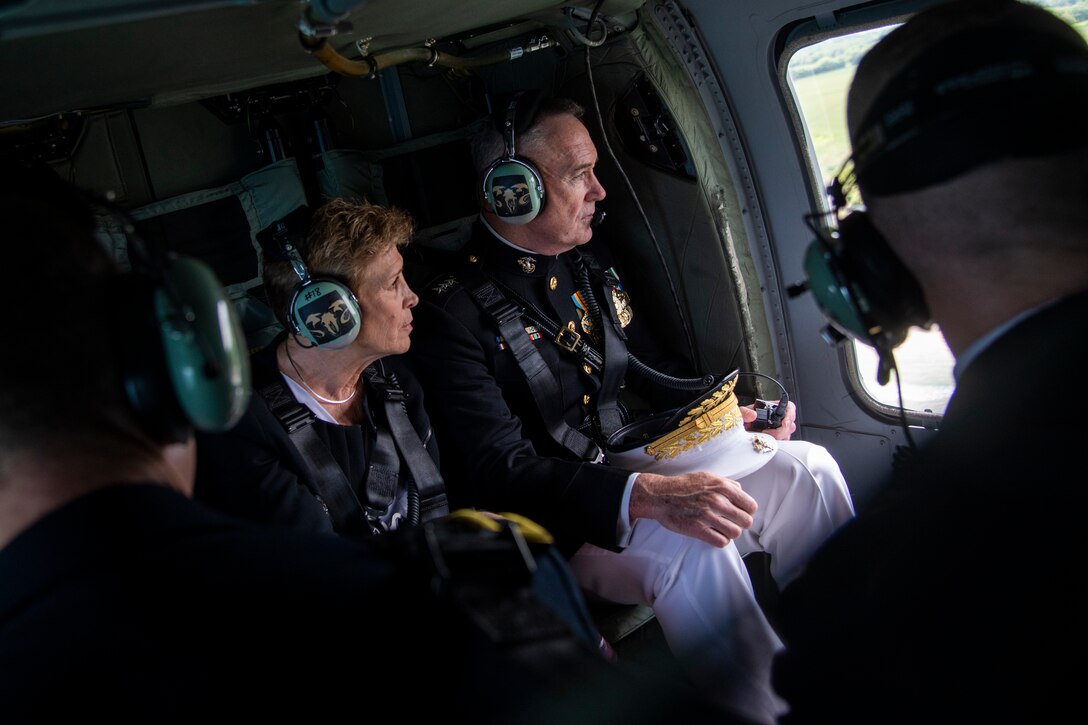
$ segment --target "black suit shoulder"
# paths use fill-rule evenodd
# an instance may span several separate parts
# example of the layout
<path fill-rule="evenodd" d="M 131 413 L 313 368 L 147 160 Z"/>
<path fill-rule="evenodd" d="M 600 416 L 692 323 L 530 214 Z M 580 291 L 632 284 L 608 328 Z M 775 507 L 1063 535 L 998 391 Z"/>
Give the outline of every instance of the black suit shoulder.
<path fill-rule="evenodd" d="M 1005 331 L 962 370 L 938 436 L 888 484 L 880 498 L 831 538 L 811 560 L 805 573 L 781 592 L 777 622 L 787 649 L 775 666 L 776 685 L 792 707 L 786 723 L 916 722 L 938 716 L 946 722 L 1062 720 L 1062 712 L 1078 705 L 1074 671 L 1058 664 L 1065 653 L 1088 649 L 1088 630 L 1079 599 L 1069 595 L 1068 578 L 1088 553 L 1081 531 L 1088 500 L 1082 460 L 1067 445 L 1088 435 L 1088 427 L 1079 413 L 1088 405 L 1088 394 L 1079 383 L 1079 339 L 1071 332 L 1088 326 L 1088 293 L 1049 306 Z M 1049 421 L 1038 415 L 1048 401 L 1034 382 L 1065 382 L 1058 397 L 1068 415 Z"/>
<path fill-rule="evenodd" d="M 112 486 L 82 497 L 37 522 L 0 551 L 0 695 L 6 722 L 50 722 L 108 712 L 112 723 L 197 722 L 214 713 L 222 719 L 311 721 L 320 710 L 356 693 L 372 704 L 410 703 L 414 713 L 427 719 L 503 723 L 560 722 L 601 707 L 618 720 L 639 692 L 654 692 L 646 706 L 672 706 L 708 715 L 689 694 L 658 704 L 662 693 L 640 686 L 557 628 L 549 643 L 544 619 L 534 625 L 533 647 L 497 643 L 433 586 L 432 564 L 422 550 L 391 534 L 366 543 L 234 520 L 158 484 Z M 413 663 L 410 677 L 390 654 L 400 649 L 428 652 Z M 496 589 L 495 598 L 515 595 Z"/>

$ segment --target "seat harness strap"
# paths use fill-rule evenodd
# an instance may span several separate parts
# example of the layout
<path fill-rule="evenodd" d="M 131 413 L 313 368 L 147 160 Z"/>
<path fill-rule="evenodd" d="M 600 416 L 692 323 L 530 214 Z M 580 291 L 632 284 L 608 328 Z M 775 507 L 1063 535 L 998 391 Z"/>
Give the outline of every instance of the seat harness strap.
<path fill-rule="evenodd" d="M 447 515 L 449 511 L 443 478 L 408 417 L 404 404 L 406 395 L 400 387 L 395 375 L 384 376 L 378 369 L 377 365 L 372 365 L 363 372 L 368 382 L 382 396 L 387 422 L 398 450 L 407 466 L 419 498 L 419 522 L 425 522 Z"/>
<path fill-rule="evenodd" d="M 500 286 L 476 266 L 467 266 L 463 269 L 471 279 L 466 287 L 476 301 L 495 322 L 524 376 L 551 437 L 558 443 L 584 460 L 596 461 L 601 459 L 601 449 L 592 439 L 572 427 L 564 420 L 560 406 L 559 386 L 555 376 L 525 331 L 521 318 L 525 317 L 548 335 L 557 346 L 602 373 L 602 389 L 598 398 L 596 421 L 604 440 L 625 423 L 618 401 L 618 392 L 626 371 L 628 354 L 618 322 L 610 314 L 608 324 L 600 324 L 605 342 L 605 352 L 603 356 L 579 333 L 555 322 L 508 290 L 504 293 Z M 601 313 L 583 268 L 579 265 L 582 272 L 582 292 L 596 310 L 596 322 L 603 323 Z M 507 298 L 507 294 L 516 299 L 519 305 Z M 599 269 L 593 261 L 593 269 Z"/>
<path fill-rule="evenodd" d="M 445 515 L 448 511 L 443 479 L 408 418 L 403 403 L 405 396 L 394 376 L 385 377 L 380 361 L 363 371 L 367 381 L 382 397 L 388 427 L 376 424 L 376 438 L 368 462 L 364 489 L 365 505 L 361 502 L 325 443 L 317 434 L 312 425 L 316 418 L 306 406 L 298 402 L 281 379 L 258 390 L 302 456 L 313 469 L 316 493 L 325 503 L 336 530 L 345 533 L 380 533 L 383 529 L 378 519 L 393 502 L 399 488 L 401 455 L 408 466 L 410 476 L 408 480 L 409 500 L 408 523 L 415 524 Z M 413 503 L 419 501 L 418 511 Z"/>
<path fill-rule="evenodd" d="M 609 312 L 607 324 L 588 277 L 587 268 L 600 278 L 610 290 L 620 284 L 615 275 L 603 271 L 593 256 L 587 253 L 580 253 L 576 264 L 582 296 L 586 299 L 589 313 L 594 317 L 594 323 L 601 327 L 605 350 L 604 359 L 608 368 L 602 373 L 602 386 L 597 403 L 597 420 L 602 439 L 606 440 L 617 430 L 626 423 L 618 401 L 619 390 L 626 376 L 628 361 L 628 350 L 625 342 L 626 336 L 612 306 L 608 305 Z"/>
<path fill-rule="evenodd" d="M 298 402 L 283 382 L 280 380 L 258 389 L 270 410 L 285 428 L 292 442 L 316 474 L 312 477 L 318 490 L 314 492 L 324 501 L 335 529 L 344 534 L 370 533 L 373 529 L 363 508 L 342 470 L 313 428 L 315 417 L 307 407 Z"/>
<path fill-rule="evenodd" d="M 592 440 L 565 422 L 559 405 L 560 391 L 556 377 L 525 332 L 523 320 L 524 309 L 507 299 L 495 283 L 474 267 L 466 267 L 466 272 L 475 279 L 466 288 L 482 309 L 493 319 L 523 374 L 550 436 L 559 444 L 583 460 L 598 461 L 602 455 L 600 447 Z M 552 338 L 564 349 L 574 352 L 574 347 L 566 345 L 557 337 Z M 546 325 L 541 324 L 541 328 L 553 335 Z M 581 339 L 574 333 L 576 342 Z"/>

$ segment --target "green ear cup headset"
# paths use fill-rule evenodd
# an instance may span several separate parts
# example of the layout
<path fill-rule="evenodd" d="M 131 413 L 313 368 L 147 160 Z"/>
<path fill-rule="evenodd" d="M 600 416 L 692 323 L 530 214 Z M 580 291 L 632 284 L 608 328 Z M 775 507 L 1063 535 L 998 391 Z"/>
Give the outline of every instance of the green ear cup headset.
<path fill-rule="evenodd" d="M 240 321 L 218 278 L 207 264 L 194 258 L 165 254 L 151 260 L 131 221 L 122 216 L 122 226 L 128 237 L 131 257 L 135 260 L 133 271 L 119 276 L 111 288 L 112 326 L 120 356 L 121 376 L 127 397 L 142 427 L 159 442 L 180 442 L 186 440 L 193 429 L 212 432 L 228 430 L 241 418 L 252 395 L 248 351 Z"/>
<path fill-rule="evenodd" d="M 849 337 L 877 349 L 880 361 L 877 377 L 879 384 L 887 384 L 893 365 L 892 350 L 903 342 L 912 326 L 927 328 L 933 323 L 919 283 L 894 253 L 863 211 L 844 211 L 846 200 L 852 191 L 853 177 L 848 161 L 828 190 L 834 210 L 826 216 L 838 221 L 825 225 L 815 224 L 816 214 L 805 219 L 817 236 L 807 249 L 803 262 L 806 276 L 805 284 L 789 290 L 791 297 L 809 290 L 829 322 L 824 335 L 833 343 Z"/>
<path fill-rule="evenodd" d="M 1081 39 L 1027 34 L 1011 29 L 972 28 L 962 30 L 937 43 L 925 57 L 903 69 L 877 95 L 852 136 L 853 154 L 828 188 L 833 210 L 825 215 L 808 215 L 805 220 L 817 235 L 804 256 L 806 282 L 789 289 L 791 297 L 809 289 L 831 323 L 826 332 L 831 339 L 849 337 L 873 346 L 881 357 L 877 382 L 886 383 L 893 364 L 891 350 L 903 342 L 910 327 L 929 328 L 933 322 L 918 284 L 863 212 L 848 208 L 859 187 L 867 195 L 886 196 L 910 192 L 951 180 L 979 166 L 1004 159 L 1054 154 L 1086 144 L 1081 115 L 1072 112 L 1088 94 L 1088 50 Z"/>
<path fill-rule="evenodd" d="M 292 332 L 320 348 L 337 349 L 345 347 L 353 342 L 360 332 L 362 319 L 359 303 L 353 292 L 345 285 L 333 279 L 312 277 L 296 247 L 284 238 L 277 238 L 278 242 L 299 279 L 288 306 L 287 316 Z"/>
<path fill-rule="evenodd" d="M 515 139 L 518 129 L 517 107 L 525 95 L 524 91 L 516 94 L 509 100 L 500 127 L 504 142 L 504 153 L 484 171 L 482 185 L 482 200 L 485 208 L 507 223 L 516 224 L 526 224 L 536 218 L 544 207 L 545 191 L 542 176 L 532 162 L 515 153 Z M 526 124 L 532 119 L 524 118 L 519 122 Z M 539 105 L 539 98 L 534 96 L 535 105 Z"/>

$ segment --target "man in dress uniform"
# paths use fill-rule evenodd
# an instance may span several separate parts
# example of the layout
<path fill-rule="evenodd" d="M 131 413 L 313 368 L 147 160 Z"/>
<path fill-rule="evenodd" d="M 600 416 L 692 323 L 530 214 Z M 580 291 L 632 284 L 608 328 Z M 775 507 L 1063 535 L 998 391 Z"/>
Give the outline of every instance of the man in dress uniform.
<path fill-rule="evenodd" d="M 771 660 L 781 644 L 757 602 L 741 555 L 758 550 L 771 554 L 771 571 L 780 587 L 798 573 L 811 553 L 854 512 L 849 492 L 835 461 L 823 447 L 787 440 L 795 428 L 792 403 L 775 437 L 744 431 L 741 412 L 728 376 L 690 406 L 701 414 L 685 421 L 683 410 L 653 453 L 635 444 L 610 457 L 606 440 L 627 424 L 619 398 L 621 384 L 654 388 L 628 368 L 627 326 L 638 324 L 633 305 L 613 271 L 579 249 L 591 239 L 596 205 L 606 194 L 593 172 L 598 155 L 576 104 L 555 98 L 539 105 L 525 129 L 517 129 L 519 97 L 509 104 L 504 122 L 475 141 L 474 151 L 485 209 L 456 264 L 422 285 L 411 352 L 425 386 L 440 445 L 450 499 L 457 505 L 524 513 L 554 533 L 585 591 L 607 601 L 651 606 L 671 648 L 696 682 L 724 709 L 757 722 L 773 722 L 783 707 L 769 685 Z"/>

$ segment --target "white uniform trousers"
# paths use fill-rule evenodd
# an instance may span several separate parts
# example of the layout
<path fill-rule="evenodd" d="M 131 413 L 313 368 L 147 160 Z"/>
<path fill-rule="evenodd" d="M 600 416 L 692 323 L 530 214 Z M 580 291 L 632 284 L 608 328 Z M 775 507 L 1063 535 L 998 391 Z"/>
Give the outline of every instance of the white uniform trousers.
<path fill-rule="evenodd" d="M 619 553 L 584 544 L 571 559 L 571 567 L 581 586 L 588 592 L 611 602 L 651 606 L 671 649 L 706 697 L 726 710 L 760 723 L 773 723 L 785 710 L 785 704 L 773 691 L 770 680 L 773 657 L 783 646 L 758 604 L 741 554 L 764 550 L 771 555 L 771 571 L 780 587 L 800 573 L 811 554 L 837 527 L 853 516 L 854 510 L 848 489 L 836 462 L 824 448 L 800 441 L 783 441 L 776 455 L 756 472 L 738 480 L 759 505 L 752 527 L 734 542 L 720 549 L 665 528 L 652 519 L 636 520 L 629 545 Z"/>
<path fill-rule="evenodd" d="M 803 441 L 779 441 L 777 453 L 767 465 L 738 480 L 744 490 L 756 500 L 758 508 L 753 524 L 735 542 L 742 556 L 758 550 L 771 554 L 771 573 L 780 589 L 784 587 L 800 573 L 817 548 L 839 527 L 853 517 L 855 513 L 850 492 L 837 463 L 826 448 Z"/>

